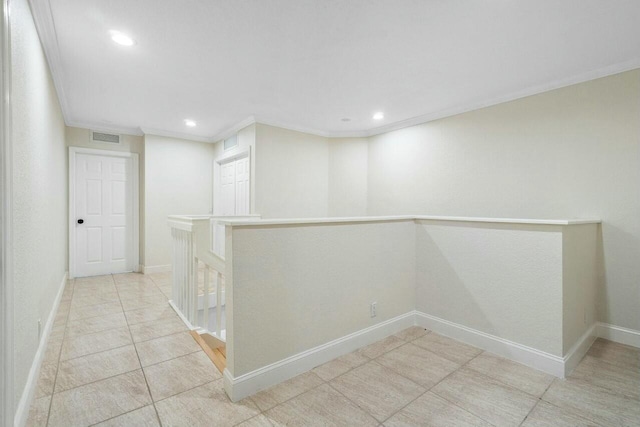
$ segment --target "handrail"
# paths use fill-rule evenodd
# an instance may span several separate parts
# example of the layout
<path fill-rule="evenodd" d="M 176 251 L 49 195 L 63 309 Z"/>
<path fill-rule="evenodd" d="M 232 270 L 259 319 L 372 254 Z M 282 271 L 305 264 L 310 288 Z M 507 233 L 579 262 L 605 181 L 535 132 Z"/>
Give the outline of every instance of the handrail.
<path fill-rule="evenodd" d="M 171 305 L 190 329 L 203 333 L 210 333 L 225 342 L 225 335 L 223 311 L 225 307 L 225 293 L 223 286 L 226 269 L 226 261 L 224 255 L 225 231 L 226 225 L 221 225 L 223 220 L 228 220 L 232 217 L 222 217 L 210 215 L 170 215 L 167 222 L 171 229 L 173 243 L 172 253 L 173 277 Z M 211 328 L 210 309 L 215 309 L 215 325 Z M 237 217 L 245 220 L 260 219 L 260 215 Z M 212 283 L 215 291 L 215 299 L 212 298 Z M 200 290 L 200 273 L 202 269 L 202 285 Z M 214 247 L 213 243 L 217 238 L 218 245 Z"/>

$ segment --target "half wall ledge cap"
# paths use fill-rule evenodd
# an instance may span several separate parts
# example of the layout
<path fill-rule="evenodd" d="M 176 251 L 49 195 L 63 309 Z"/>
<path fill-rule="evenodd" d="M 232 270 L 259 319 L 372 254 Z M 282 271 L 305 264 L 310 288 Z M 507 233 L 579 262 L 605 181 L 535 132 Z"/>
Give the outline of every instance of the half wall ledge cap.
<path fill-rule="evenodd" d="M 496 218 L 462 217 L 440 216 L 427 216 L 406 215 L 402 216 L 379 216 L 357 217 L 337 217 L 315 218 L 293 218 L 273 219 L 253 220 L 255 219 L 222 220 L 218 223 L 235 226 L 255 226 L 278 225 L 315 224 L 349 223 L 370 222 L 405 221 L 445 221 L 460 222 L 493 223 L 525 224 L 534 225 L 557 225 L 562 226 L 588 224 L 598 224 L 602 222 L 600 219 L 530 219 Z"/>

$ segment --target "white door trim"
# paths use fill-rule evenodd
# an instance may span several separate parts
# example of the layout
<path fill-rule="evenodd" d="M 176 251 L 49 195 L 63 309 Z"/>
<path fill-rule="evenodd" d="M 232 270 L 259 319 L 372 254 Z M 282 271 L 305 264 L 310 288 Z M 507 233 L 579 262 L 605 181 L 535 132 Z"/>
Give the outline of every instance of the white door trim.
<path fill-rule="evenodd" d="M 74 214 L 75 202 L 76 154 L 90 154 L 115 157 L 132 158 L 133 213 L 133 265 L 136 272 L 140 270 L 139 261 L 139 252 L 140 248 L 139 235 L 139 157 L 137 153 L 75 147 L 69 147 L 69 277 L 74 278 L 76 274 L 75 255 L 76 228 L 75 223 L 76 219 Z"/>
<path fill-rule="evenodd" d="M 2 0 L 0 23 L 0 51 L 2 67 L 0 82 L 0 155 L 0 257 L 0 426 L 10 427 L 14 425 L 15 406 L 14 401 L 14 366 L 13 315 L 14 311 L 13 302 L 12 211 L 12 166 L 11 121 L 11 102 L 10 97 L 11 73 L 10 36 L 9 9 L 8 0 Z"/>
<path fill-rule="evenodd" d="M 222 197 L 220 180 L 221 166 L 226 163 L 247 157 L 249 160 L 249 171 L 250 175 L 249 196 L 249 213 L 254 214 L 254 208 L 253 199 L 254 201 L 253 187 L 252 183 L 254 182 L 253 163 L 251 157 L 251 146 L 243 150 L 239 151 L 233 150 L 233 153 L 228 153 L 224 154 L 213 161 L 213 184 L 212 211 L 213 215 L 223 215 L 220 211 L 220 198 Z"/>

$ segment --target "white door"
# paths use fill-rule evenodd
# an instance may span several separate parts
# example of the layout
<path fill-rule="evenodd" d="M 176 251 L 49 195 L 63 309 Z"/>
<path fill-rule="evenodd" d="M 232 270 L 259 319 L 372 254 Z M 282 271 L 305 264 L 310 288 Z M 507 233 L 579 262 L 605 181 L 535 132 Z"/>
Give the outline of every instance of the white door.
<path fill-rule="evenodd" d="M 138 258 L 134 255 L 134 236 L 133 163 L 132 157 L 113 157 L 106 155 L 83 154 L 79 153 L 75 157 L 75 212 L 71 215 L 75 216 L 75 276 L 79 277 L 131 271 L 135 269 L 134 261 Z"/>
<path fill-rule="evenodd" d="M 221 208 L 220 215 L 225 216 L 237 216 L 250 214 L 250 162 L 248 156 L 221 164 L 220 169 L 220 184 Z"/>
<path fill-rule="evenodd" d="M 235 162 L 229 162 L 221 165 L 221 186 L 222 208 L 222 216 L 233 216 L 235 213 Z"/>
<path fill-rule="evenodd" d="M 250 182 L 249 157 L 237 159 L 235 169 L 235 216 L 244 215 L 250 215 L 250 201 L 249 196 L 250 192 L 249 188 Z"/>

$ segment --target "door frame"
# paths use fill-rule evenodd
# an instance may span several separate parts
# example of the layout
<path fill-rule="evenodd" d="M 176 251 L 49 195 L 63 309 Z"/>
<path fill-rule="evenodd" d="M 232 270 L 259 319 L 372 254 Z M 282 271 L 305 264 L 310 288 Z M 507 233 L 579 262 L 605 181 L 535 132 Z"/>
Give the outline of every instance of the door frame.
<path fill-rule="evenodd" d="M 247 147 L 246 149 L 222 155 L 213 161 L 213 177 L 212 214 L 215 216 L 221 216 L 220 210 L 221 186 L 220 178 L 221 168 L 223 164 L 243 158 L 248 158 L 249 164 L 250 183 L 249 188 L 249 212 L 251 215 L 254 211 L 254 202 L 253 185 L 254 179 L 252 165 L 251 147 Z"/>
<path fill-rule="evenodd" d="M 12 202 L 13 198 L 12 169 L 11 85 L 11 63 L 9 7 L 8 0 L 1 0 L 0 21 L 0 56 L 2 65 L 0 81 L 0 227 L 0 401 L 0 426 L 13 426 L 15 414 L 14 383 L 14 326 L 13 315 L 14 311 L 13 286 L 13 251 Z"/>
<path fill-rule="evenodd" d="M 139 237 L 139 157 L 137 153 L 77 147 L 69 147 L 69 277 L 72 278 L 76 277 L 76 265 L 75 261 L 76 249 L 75 245 L 76 239 L 76 219 L 74 214 L 76 198 L 75 193 L 76 165 L 76 154 L 89 154 L 113 157 L 132 158 L 133 214 L 133 267 L 135 272 L 140 272 L 139 257 L 140 246 Z"/>

